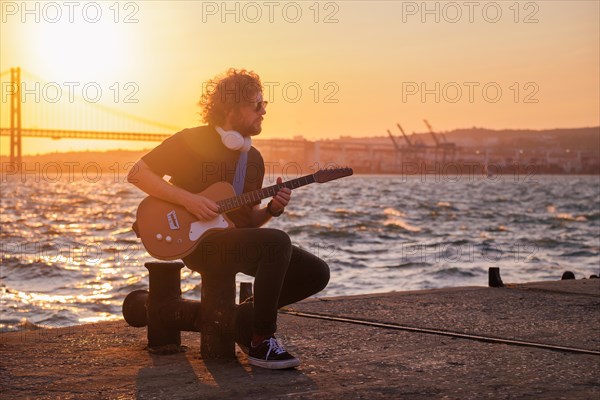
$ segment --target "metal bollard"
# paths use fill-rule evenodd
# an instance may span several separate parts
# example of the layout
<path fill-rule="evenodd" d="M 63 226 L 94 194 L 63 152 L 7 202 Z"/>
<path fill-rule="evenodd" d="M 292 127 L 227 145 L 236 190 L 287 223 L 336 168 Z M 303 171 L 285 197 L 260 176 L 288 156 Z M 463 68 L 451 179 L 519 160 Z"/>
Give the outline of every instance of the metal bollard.
<path fill-rule="evenodd" d="M 500 274 L 500 268 L 498 267 L 491 267 L 489 268 L 488 281 L 489 287 L 504 287 Z"/>
<path fill-rule="evenodd" d="M 201 301 L 202 308 L 201 329 L 201 356 L 206 359 L 227 358 L 235 357 L 234 325 L 235 311 L 235 274 L 225 274 L 217 272 L 215 273 L 203 273 L 202 278 Z"/>
<path fill-rule="evenodd" d="M 148 290 L 135 290 L 127 295 L 123 302 L 122 313 L 126 322 L 133 327 L 143 327 L 147 326 L 147 315 L 146 306 L 149 294 Z"/>
<path fill-rule="evenodd" d="M 152 347 L 181 344 L 181 330 L 192 330 L 200 313 L 200 304 L 196 302 L 183 300 L 181 296 L 180 281 L 180 270 L 184 267 L 184 263 L 174 262 L 167 263 L 155 262 L 149 262 L 144 265 L 149 270 L 149 294 L 147 303 L 148 329 L 148 346 Z"/>
<path fill-rule="evenodd" d="M 126 322 L 133 327 L 141 327 L 148 326 L 147 335 L 149 348 L 181 344 L 181 331 L 195 331 L 201 333 L 201 356 L 205 359 L 214 359 L 235 357 L 236 315 L 238 308 L 235 303 L 235 274 L 209 273 L 202 274 L 201 302 L 181 298 L 180 271 L 184 264 L 179 262 L 149 262 L 144 265 L 149 270 L 149 291 L 137 290 L 128 294 L 124 301 L 122 310 Z M 252 297 L 252 285 L 248 283 L 241 287 L 240 298 Z"/>
<path fill-rule="evenodd" d="M 575 279 L 575 275 L 574 274 L 572 271 L 566 271 L 562 274 L 561 279 L 562 280 L 566 280 Z"/>

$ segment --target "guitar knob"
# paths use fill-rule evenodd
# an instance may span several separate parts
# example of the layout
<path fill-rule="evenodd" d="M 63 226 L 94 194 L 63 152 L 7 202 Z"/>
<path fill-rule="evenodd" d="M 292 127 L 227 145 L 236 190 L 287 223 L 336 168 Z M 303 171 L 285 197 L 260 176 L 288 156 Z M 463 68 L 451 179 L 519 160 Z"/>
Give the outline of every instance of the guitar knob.
<path fill-rule="evenodd" d="M 156 238 L 159 242 L 160 241 L 164 238 L 163 237 L 159 232 L 157 235 L 156 233 Z"/>
<path fill-rule="evenodd" d="M 172 241 L 172 240 L 171 236 L 166 236 L 166 237 L 165 239 L 167 243 L 171 243 Z"/>

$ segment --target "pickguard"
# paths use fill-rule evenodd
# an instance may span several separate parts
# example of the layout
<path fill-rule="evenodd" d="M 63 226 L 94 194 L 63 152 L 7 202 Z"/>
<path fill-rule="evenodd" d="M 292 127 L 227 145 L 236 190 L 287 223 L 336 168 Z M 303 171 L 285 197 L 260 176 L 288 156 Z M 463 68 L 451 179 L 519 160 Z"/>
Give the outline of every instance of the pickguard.
<path fill-rule="evenodd" d="M 189 234 L 189 238 L 191 241 L 195 241 L 199 239 L 204 233 L 211 229 L 218 228 L 224 229 L 229 227 L 228 223 L 222 215 L 219 216 L 209 221 L 198 221 L 191 223 L 190 228 Z"/>

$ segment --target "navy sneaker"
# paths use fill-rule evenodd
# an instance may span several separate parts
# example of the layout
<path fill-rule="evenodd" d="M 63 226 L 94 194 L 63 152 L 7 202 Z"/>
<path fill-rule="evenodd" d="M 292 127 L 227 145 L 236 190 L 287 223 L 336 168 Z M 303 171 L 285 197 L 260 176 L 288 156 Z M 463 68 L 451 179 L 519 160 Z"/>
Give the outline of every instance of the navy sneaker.
<path fill-rule="evenodd" d="M 277 341 L 276 337 L 270 337 L 255 347 L 251 346 L 249 350 L 248 360 L 251 365 L 269 369 L 284 369 L 296 367 L 300 365 L 300 360 L 288 353 Z"/>

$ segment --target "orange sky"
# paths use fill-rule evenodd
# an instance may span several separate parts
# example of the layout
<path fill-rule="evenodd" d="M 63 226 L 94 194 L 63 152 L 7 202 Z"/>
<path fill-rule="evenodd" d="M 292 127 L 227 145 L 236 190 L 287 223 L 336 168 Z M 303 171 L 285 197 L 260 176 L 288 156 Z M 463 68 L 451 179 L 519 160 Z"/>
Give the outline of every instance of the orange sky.
<path fill-rule="evenodd" d="M 203 81 L 232 66 L 256 70 L 268 87 L 267 98 L 270 102 L 261 138 L 304 136 L 310 139 L 383 135 L 399 121 L 408 132 L 425 130 L 421 120 L 426 117 L 437 131 L 469 127 L 538 129 L 600 125 L 600 55 L 599 1 L 413 2 L 409 1 L 207 2 L 194 1 L 76 2 L 2 2 L 0 72 L 19 65 L 27 74 L 27 83 L 32 90 L 23 103 L 23 127 L 57 125 L 67 129 L 137 130 L 146 128 L 96 110 L 97 117 L 89 117 L 92 102 L 178 128 L 198 125 L 198 100 Z M 151 144 L 97 141 L 24 139 L 25 154 L 78 149 L 141 148 Z M 8 74 L 2 74 L 2 128 L 8 125 Z M 56 88 L 62 91 L 61 106 L 46 104 Z M 83 87 L 102 90 L 98 97 L 83 92 Z M 0 152 L 8 153 L 8 141 L 2 137 Z M 68 102 L 69 88 L 73 88 L 74 101 Z"/>

